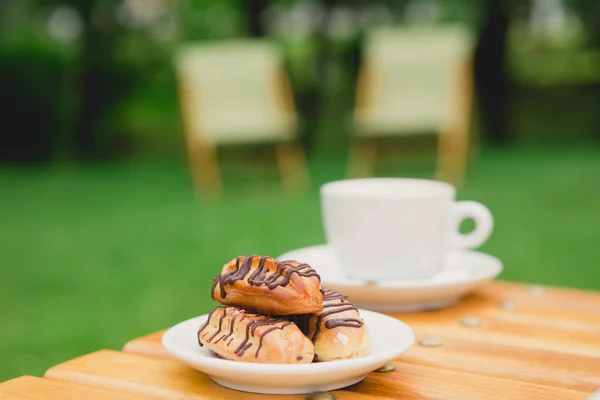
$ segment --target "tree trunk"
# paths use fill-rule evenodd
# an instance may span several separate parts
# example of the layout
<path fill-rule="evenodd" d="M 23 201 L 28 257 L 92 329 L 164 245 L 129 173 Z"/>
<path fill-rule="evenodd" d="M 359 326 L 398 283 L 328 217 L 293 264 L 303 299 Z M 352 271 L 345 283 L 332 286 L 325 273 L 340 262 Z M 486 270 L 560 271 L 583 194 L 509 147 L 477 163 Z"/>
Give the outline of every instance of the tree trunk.
<path fill-rule="evenodd" d="M 76 156 L 80 159 L 87 159 L 102 155 L 103 151 L 108 151 L 107 146 L 113 145 L 118 142 L 124 142 L 126 138 L 123 133 L 112 132 L 109 122 L 113 111 L 123 102 L 134 87 L 138 75 L 127 65 L 116 61 L 114 55 L 115 45 L 121 30 L 115 19 L 115 13 L 116 1 L 104 2 L 102 10 L 94 10 L 94 2 L 89 0 L 78 6 L 84 25 L 80 64 L 78 70 L 78 80 L 75 84 L 75 91 L 79 106 L 78 112 L 74 123 L 74 142 Z M 112 136 L 112 142 L 108 140 Z"/>
<path fill-rule="evenodd" d="M 243 4 L 247 5 L 246 6 L 246 19 L 248 32 L 251 37 L 264 37 L 264 30 L 261 21 L 261 15 L 268 5 L 268 0 L 244 0 Z"/>
<path fill-rule="evenodd" d="M 502 7 L 501 0 L 488 0 L 486 6 L 486 13 L 485 22 L 480 31 L 478 43 L 475 54 L 475 73 L 476 93 L 480 110 L 481 120 L 487 140 L 494 145 L 502 145 L 507 143 L 510 139 L 508 128 L 509 94 L 508 79 L 506 69 L 506 46 L 509 18 L 506 10 Z"/>

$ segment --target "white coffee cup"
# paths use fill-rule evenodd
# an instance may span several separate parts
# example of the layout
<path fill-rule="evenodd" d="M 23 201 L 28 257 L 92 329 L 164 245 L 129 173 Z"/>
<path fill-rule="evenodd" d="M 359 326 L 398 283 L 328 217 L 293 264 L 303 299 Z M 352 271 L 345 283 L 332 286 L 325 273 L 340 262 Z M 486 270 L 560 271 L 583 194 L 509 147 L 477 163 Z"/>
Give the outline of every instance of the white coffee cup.
<path fill-rule="evenodd" d="M 371 281 L 380 281 L 390 279 L 400 279 L 407 280 L 429 278 L 441 270 L 443 257 L 449 252 L 460 249 L 473 249 L 484 243 L 492 232 L 493 218 L 488 208 L 479 203 L 471 201 L 455 202 L 455 188 L 450 184 L 432 180 L 389 178 L 371 178 L 336 181 L 321 186 L 322 213 L 327 242 L 332 248 L 341 266 L 349 277 Z M 469 234 L 459 234 L 460 223 L 467 218 L 472 218 L 477 225 Z"/>

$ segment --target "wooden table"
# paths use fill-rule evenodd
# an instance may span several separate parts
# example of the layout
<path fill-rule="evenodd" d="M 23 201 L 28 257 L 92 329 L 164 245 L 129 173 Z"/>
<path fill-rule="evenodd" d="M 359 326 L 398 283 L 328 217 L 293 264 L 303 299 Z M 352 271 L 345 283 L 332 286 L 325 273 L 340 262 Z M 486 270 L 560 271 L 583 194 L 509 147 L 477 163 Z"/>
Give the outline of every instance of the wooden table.
<path fill-rule="evenodd" d="M 466 299 L 459 305 L 441 311 L 394 315 L 411 325 L 416 334 L 416 343 L 407 353 L 394 362 L 395 371 L 386 373 L 372 373 L 363 382 L 333 393 L 337 399 L 478 399 L 514 399 L 541 400 L 586 399 L 600 387 L 600 294 L 559 288 L 548 288 L 503 282 L 488 285 Z M 21 377 L 0 384 L 0 399 L 62 399 L 135 399 L 152 398 L 175 399 L 264 399 L 277 397 L 239 392 L 224 388 L 214 383 L 205 375 L 170 357 L 160 343 L 162 331 L 127 342 L 122 351 L 101 350 L 49 368 L 43 378 Z M 418 343 L 427 338 L 426 342 L 443 342 L 438 346 L 424 346 Z M 281 397 L 303 400 L 303 395 Z"/>

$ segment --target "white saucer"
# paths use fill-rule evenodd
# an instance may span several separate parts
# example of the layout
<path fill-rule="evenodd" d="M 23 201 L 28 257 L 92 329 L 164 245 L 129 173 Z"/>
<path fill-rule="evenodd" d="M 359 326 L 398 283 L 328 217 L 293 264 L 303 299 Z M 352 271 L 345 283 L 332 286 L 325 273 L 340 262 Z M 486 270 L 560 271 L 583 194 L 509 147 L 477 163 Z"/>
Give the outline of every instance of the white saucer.
<path fill-rule="evenodd" d="M 502 270 L 503 266 L 500 260 L 492 256 L 474 251 L 464 251 L 451 253 L 445 258 L 443 271 L 429 279 L 419 280 L 387 281 L 376 283 L 368 283 L 363 281 L 347 278 L 344 274 L 331 248 L 326 245 L 319 245 L 296 250 L 283 254 L 277 258 L 281 260 L 294 260 L 310 264 L 321 276 L 322 285 L 338 291 L 347 296 L 357 307 L 384 312 L 411 312 L 442 308 L 450 306 L 456 303 L 464 296 L 480 285 L 495 278 Z"/>
<path fill-rule="evenodd" d="M 212 380 L 221 385 L 232 389 L 255 393 L 274 394 L 295 394 L 334 390 L 354 384 L 364 379 L 368 373 L 395 359 L 411 347 L 414 341 L 414 334 L 409 326 L 392 317 L 365 310 L 359 310 L 370 332 L 372 344 L 372 353 L 367 356 L 345 360 L 306 364 L 266 364 L 230 361 L 216 357 L 205 347 L 199 347 L 196 333 L 199 327 L 206 319 L 207 315 L 200 316 L 180 323 L 169 329 L 162 337 L 162 344 L 168 352 L 196 369 L 209 375 Z"/>

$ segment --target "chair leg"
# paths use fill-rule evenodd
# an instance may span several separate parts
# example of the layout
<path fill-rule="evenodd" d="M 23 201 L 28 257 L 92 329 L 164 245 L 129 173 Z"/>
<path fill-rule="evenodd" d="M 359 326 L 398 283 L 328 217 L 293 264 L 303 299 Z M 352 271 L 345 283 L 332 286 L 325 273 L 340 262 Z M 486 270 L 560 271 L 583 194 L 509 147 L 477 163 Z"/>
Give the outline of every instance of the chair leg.
<path fill-rule="evenodd" d="M 441 131 L 439 137 L 436 178 L 438 180 L 449 182 L 459 188 L 463 186 L 465 177 L 468 153 L 468 134 L 464 130 L 458 129 L 449 129 Z"/>
<path fill-rule="evenodd" d="M 190 150 L 190 166 L 196 194 L 199 198 L 203 196 L 202 188 L 206 188 L 211 196 L 217 197 L 221 195 L 222 190 L 220 172 L 218 162 L 217 153 L 215 147 L 207 144 L 194 144 Z"/>
<path fill-rule="evenodd" d="M 310 179 L 308 167 L 304 152 L 300 143 L 282 143 L 276 146 L 276 156 L 281 175 L 282 184 L 287 192 L 295 193 L 304 192 L 308 187 L 310 183 Z"/>
<path fill-rule="evenodd" d="M 462 187 L 464 183 L 466 171 L 470 137 L 469 139 L 470 124 L 471 120 L 473 73 L 472 60 L 466 60 L 459 68 L 457 75 L 454 106 L 456 110 L 453 110 L 454 118 L 453 122 L 441 131 L 439 139 L 438 160 L 438 170 L 436 174 L 437 179 L 449 181 L 458 187 Z"/>
<path fill-rule="evenodd" d="M 378 144 L 376 140 L 372 139 L 358 141 L 356 138 L 351 142 L 346 171 L 346 178 L 356 178 L 369 177 L 374 175 L 375 166 L 378 148 Z"/>

